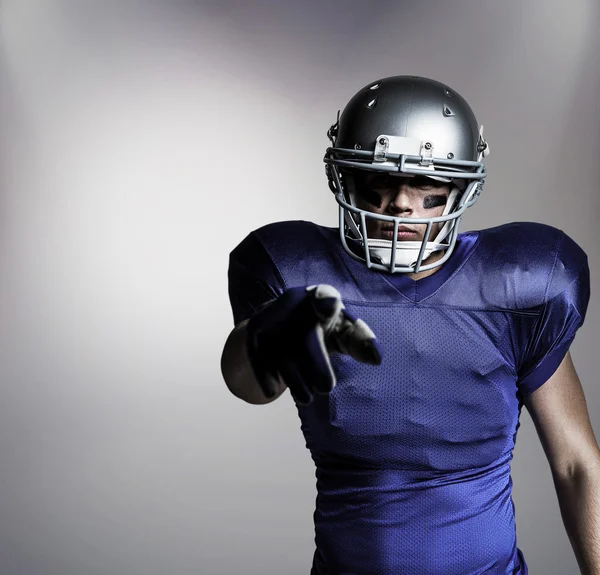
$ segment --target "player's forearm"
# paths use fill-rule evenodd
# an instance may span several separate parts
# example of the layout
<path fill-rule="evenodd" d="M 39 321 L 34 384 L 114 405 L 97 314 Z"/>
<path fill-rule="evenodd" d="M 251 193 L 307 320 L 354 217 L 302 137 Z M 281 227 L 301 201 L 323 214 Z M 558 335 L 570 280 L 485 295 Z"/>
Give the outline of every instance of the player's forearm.
<path fill-rule="evenodd" d="M 554 481 L 558 497 L 560 510 L 567 533 L 575 554 L 582 575 L 600 575 L 600 464 L 592 470 L 578 472 L 571 477 L 555 477 Z"/>
<path fill-rule="evenodd" d="M 255 376 L 248 358 L 246 343 L 246 320 L 237 326 L 230 334 L 225 345 L 221 359 L 221 370 L 228 388 L 233 395 L 251 404 L 264 404 L 272 402 L 288 388 L 281 381 L 275 397 L 269 398 L 265 396 Z"/>

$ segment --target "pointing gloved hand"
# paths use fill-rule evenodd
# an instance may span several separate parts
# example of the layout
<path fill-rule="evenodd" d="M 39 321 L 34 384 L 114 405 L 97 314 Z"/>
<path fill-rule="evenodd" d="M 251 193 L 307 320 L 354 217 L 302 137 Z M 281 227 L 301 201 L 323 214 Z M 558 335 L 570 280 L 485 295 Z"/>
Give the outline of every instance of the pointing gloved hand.
<path fill-rule="evenodd" d="M 381 363 L 382 351 L 373 333 L 367 324 L 346 310 L 339 292 L 331 285 L 322 284 L 314 286 L 289 288 L 279 297 L 251 317 L 246 328 L 248 356 L 255 375 L 266 397 L 274 397 L 279 374 L 298 404 L 307 405 L 312 402 L 314 392 L 329 393 L 335 386 L 336 380 L 328 354 L 336 352 L 349 355 L 360 362 L 376 365 Z"/>

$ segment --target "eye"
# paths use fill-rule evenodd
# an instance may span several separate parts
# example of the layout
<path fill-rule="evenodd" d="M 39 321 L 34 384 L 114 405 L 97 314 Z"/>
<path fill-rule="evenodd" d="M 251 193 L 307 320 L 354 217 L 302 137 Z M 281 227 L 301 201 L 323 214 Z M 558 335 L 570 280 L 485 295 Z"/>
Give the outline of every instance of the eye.
<path fill-rule="evenodd" d="M 358 187 L 357 191 L 360 198 L 367 203 L 378 208 L 380 208 L 382 204 L 382 198 L 376 191 L 369 187 Z"/>

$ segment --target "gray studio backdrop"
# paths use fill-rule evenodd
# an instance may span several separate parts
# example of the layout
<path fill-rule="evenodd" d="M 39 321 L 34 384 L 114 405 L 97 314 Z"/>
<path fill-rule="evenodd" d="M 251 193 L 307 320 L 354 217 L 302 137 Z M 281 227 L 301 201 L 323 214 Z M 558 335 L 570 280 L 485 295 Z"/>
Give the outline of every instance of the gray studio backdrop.
<path fill-rule="evenodd" d="M 441 79 L 466 97 L 485 127 L 491 148 L 485 192 L 464 217 L 461 230 L 484 228 L 510 221 L 539 221 L 562 228 L 589 253 L 593 292 L 587 320 L 571 347 L 597 436 L 600 432 L 600 388 L 598 377 L 600 198 L 598 183 L 600 140 L 598 6 L 595 0 L 377 2 L 318 0 L 304 1 L 120 2 L 5 0 L 0 7 L 0 181 L 0 575 L 133 575 L 308 574 L 313 551 L 314 470 L 289 393 L 269 406 L 249 406 L 228 394 L 218 367 L 222 346 L 233 325 L 227 295 L 228 252 L 253 229 L 272 221 L 300 218 L 336 226 L 337 206 L 327 187 L 322 158 L 337 111 L 362 85 L 386 75 L 415 74 Z M 530 418 L 524 409 L 512 469 L 518 540 L 534 575 L 568 575 L 579 573 L 560 515 L 550 471 Z"/>

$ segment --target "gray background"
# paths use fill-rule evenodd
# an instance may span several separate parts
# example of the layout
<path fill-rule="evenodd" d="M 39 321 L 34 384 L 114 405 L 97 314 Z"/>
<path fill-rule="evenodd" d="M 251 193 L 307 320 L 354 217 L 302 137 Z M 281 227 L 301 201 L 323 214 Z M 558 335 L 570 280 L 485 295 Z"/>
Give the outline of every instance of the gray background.
<path fill-rule="evenodd" d="M 300 218 L 336 226 L 337 206 L 327 187 L 322 158 L 336 113 L 361 86 L 386 75 L 415 74 L 443 80 L 469 100 L 491 143 L 485 192 L 463 218 L 462 230 L 483 228 L 511 221 L 540 221 L 559 227 L 576 240 L 589 254 L 593 291 L 587 319 L 572 348 L 596 433 L 600 428 L 600 387 L 598 383 L 598 246 L 600 127 L 599 7 L 594 0 L 376 2 L 320 0 L 303 1 L 113 2 L 5 0 L 0 7 L 1 202 L 0 207 L 0 574 L 9 575 L 308 574 L 313 550 L 314 470 L 289 393 L 267 407 L 246 405 L 228 393 L 218 370 L 221 348 L 232 326 L 226 279 L 228 253 L 250 230 L 272 221 Z M 578 570 L 560 515 L 549 468 L 529 416 L 524 409 L 512 469 L 518 538 L 532 575 L 576 574 Z"/>

